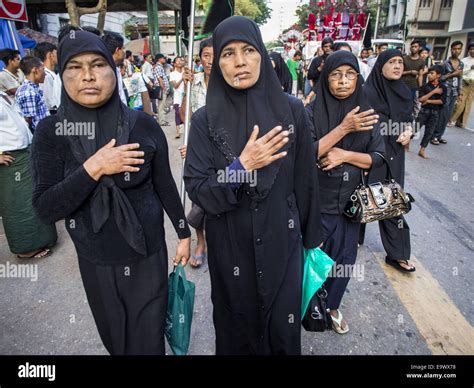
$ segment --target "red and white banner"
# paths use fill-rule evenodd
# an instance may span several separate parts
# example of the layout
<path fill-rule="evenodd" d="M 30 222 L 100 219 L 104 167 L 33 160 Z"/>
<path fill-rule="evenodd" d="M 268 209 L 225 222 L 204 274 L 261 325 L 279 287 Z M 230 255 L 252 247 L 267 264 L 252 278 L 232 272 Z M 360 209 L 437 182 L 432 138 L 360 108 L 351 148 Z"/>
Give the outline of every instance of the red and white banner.
<path fill-rule="evenodd" d="M 26 8 L 26 0 L 0 0 L 0 19 L 6 19 L 15 21 L 26 22 L 28 21 L 27 13 Z"/>

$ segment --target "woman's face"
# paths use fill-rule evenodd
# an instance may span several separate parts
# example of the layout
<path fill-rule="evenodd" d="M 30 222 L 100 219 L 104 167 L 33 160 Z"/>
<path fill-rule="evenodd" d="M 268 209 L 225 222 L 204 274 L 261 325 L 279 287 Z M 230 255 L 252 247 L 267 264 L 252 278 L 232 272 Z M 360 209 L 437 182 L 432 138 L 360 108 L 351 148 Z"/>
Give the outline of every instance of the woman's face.
<path fill-rule="evenodd" d="M 402 77 L 403 69 L 404 69 L 403 58 L 398 56 L 392 58 L 385 63 L 382 69 L 382 73 L 385 78 L 389 80 L 398 80 Z"/>
<path fill-rule="evenodd" d="M 101 106 L 109 100 L 115 90 L 116 84 L 116 78 L 115 71 L 112 69 L 103 56 L 95 53 L 84 53 L 75 56 L 68 62 L 62 76 L 64 86 L 67 93 L 72 100 L 87 108 L 95 108 Z"/>
<path fill-rule="evenodd" d="M 348 65 L 343 65 L 330 72 L 328 79 L 330 93 L 337 99 L 345 99 L 352 95 L 356 89 L 358 76 L 359 76 L 355 69 Z"/>
<path fill-rule="evenodd" d="M 252 45 L 241 41 L 233 41 L 226 45 L 221 52 L 219 60 L 219 65 L 225 80 L 229 85 L 237 89 L 247 89 L 255 85 L 258 80 L 260 75 L 261 55 Z"/>

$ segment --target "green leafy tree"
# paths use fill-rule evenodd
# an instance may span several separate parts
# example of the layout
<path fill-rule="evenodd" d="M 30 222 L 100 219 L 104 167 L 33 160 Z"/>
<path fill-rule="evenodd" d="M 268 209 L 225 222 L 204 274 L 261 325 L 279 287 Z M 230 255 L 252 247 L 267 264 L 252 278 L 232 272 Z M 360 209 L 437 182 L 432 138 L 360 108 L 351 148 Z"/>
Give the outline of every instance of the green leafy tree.
<path fill-rule="evenodd" d="M 271 10 L 268 6 L 266 0 L 235 0 L 235 10 L 234 14 L 239 15 L 246 16 L 256 21 L 257 24 L 262 25 L 270 18 L 271 14 Z M 197 10 L 207 12 L 212 0 L 196 0 L 196 6 Z"/>
<path fill-rule="evenodd" d="M 255 22 L 259 25 L 262 25 L 266 23 L 271 17 L 271 15 L 272 9 L 268 7 L 267 1 L 263 0 L 254 0 L 254 1 L 257 5 L 259 9 L 259 15 L 255 18 Z"/>
<path fill-rule="evenodd" d="M 308 17 L 311 11 L 310 9 L 310 5 L 308 4 L 305 4 L 298 6 L 295 12 L 296 15 L 298 19 L 297 24 L 299 30 L 303 30 L 307 28 Z"/>

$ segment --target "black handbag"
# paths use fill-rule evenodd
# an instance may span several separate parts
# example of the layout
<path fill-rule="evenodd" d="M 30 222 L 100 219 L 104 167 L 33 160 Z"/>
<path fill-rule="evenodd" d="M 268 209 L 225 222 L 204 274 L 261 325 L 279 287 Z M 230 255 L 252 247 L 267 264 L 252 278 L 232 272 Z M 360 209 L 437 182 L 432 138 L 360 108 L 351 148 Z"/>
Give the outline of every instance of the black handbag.
<path fill-rule="evenodd" d="M 302 325 L 306 331 L 313 332 L 323 332 L 330 329 L 332 323 L 327 306 L 327 300 L 328 294 L 323 284 L 311 299 L 305 314 L 302 321 Z"/>
<path fill-rule="evenodd" d="M 150 88 L 149 84 L 145 82 L 145 80 L 142 73 L 142 78 L 145 83 L 146 87 L 147 87 L 150 99 L 157 99 L 161 100 L 163 97 L 163 91 L 160 85 L 152 85 L 154 86 Z"/>
<path fill-rule="evenodd" d="M 411 194 L 405 192 L 401 186 L 394 180 L 389 163 L 382 154 L 376 152 L 382 159 L 386 166 L 387 170 L 385 181 L 369 184 L 366 183 L 364 170 L 361 170 L 361 183 L 352 194 L 344 209 L 344 215 L 348 217 L 351 221 L 358 223 L 368 223 L 387 219 L 406 214 L 411 210 L 411 203 L 415 201 Z"/>
<path fill-rule="evenodd" d="M 150 99 L 157 99 L 162 100 L 163 96 L 163 91 L 161 87 L 161 86 L 154 85 L 152 88 L 149 88 L 149 93 Z"/>

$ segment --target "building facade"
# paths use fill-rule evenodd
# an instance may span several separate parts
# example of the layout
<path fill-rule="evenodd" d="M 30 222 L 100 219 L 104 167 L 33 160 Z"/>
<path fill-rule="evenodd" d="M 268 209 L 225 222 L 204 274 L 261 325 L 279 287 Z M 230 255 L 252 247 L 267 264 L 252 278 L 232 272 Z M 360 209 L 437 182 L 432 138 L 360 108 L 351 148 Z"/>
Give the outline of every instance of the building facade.
<path fill-rule="evenodd" d="M 57 36 L 61 27 L 65 25 L 69 24 L 69 15 L 66 13 L 62 13 L 58 14 L 44 14 L 40 16 L 41 32 L 46 33 L 53 36 Z M 125 22 L 135 15 L 143 16 L 143 14 L 124 12 L 108 12 L 106 15 L 104 29 L 105 31 L 116 32 L 124 35 L 124 30 Z M 89 14 L 81 16 L 81 26 L 88 26 L 97 27 L 98 14 Z"/>
<path fill-rule="evenodd" d="M 384 38 L 402 38 L 405 30 L 405 39 L 407 44 L 416 38 L 421 40 L 430 48 L 435 59 L 439 61 L 446 59 L 450 54 L 449 46 L 453 42 L 458 40 L 464 43 L 465 50 L 474 37 L 474 0 L 410 0 L 402 1 L 390 0 Z"/>

